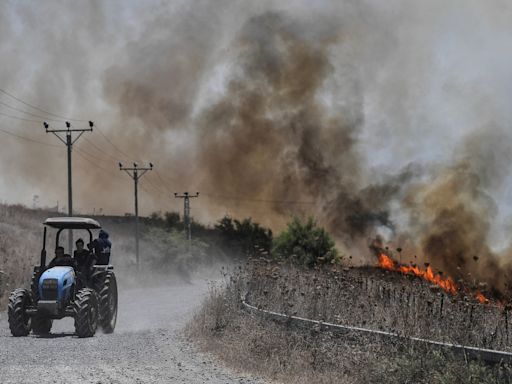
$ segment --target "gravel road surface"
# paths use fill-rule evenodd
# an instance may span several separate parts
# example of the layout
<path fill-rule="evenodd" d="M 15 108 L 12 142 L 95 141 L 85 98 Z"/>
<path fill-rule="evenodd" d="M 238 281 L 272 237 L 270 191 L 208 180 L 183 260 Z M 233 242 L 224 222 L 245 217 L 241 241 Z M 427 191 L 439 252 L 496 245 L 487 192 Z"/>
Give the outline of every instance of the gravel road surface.
<path fill-rule="evenodd" d="M 196 280 L 191 284 L 186 284 L 155 288 L 120 289 L 118 322 L 115 332 L 109 335 L 99 334 L 92 338 L 80 339 L 73 335 L 74 328 L 72 319 L 55 320 L 51 335 L 47 337 L 30 336 L 18 338 L 11 337 L 8 327 L 6 313 L 0 313 L 0 383 L 138 383 L 263 383 L 263 381 L 233 372 L 216 363 L 212 357 L 201 353 L 192 345 L 188 343 L 179 336 L 180 331 L 200 304 L 208 289 L 206 281 Z"/>

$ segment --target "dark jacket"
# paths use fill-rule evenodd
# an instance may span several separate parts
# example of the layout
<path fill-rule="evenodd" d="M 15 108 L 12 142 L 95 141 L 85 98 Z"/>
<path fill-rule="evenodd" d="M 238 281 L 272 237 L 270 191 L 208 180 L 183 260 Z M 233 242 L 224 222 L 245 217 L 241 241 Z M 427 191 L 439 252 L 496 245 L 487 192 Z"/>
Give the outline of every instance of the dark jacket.
<path fill-rule="evenodd" d="M 84 272 L 88 272 L 93 264 L 94 264 L 94 255 L 89 251 L 85 249 L 84 249 L 80 251 L 76 250 L 74 252 L 74 258 L 76 261 L 78 269 Z"/>
<path fill-rule="evenodd" d="M 103 265 L 108 265 L 110 260 L 111 250 L 112 244 L 108 238 L 109 236 L 107 232 L 101 229 L 99 233 L 99 238 L 93 241 L 93 246 L 94 252 L 96 259 L 96 264 Z"/>

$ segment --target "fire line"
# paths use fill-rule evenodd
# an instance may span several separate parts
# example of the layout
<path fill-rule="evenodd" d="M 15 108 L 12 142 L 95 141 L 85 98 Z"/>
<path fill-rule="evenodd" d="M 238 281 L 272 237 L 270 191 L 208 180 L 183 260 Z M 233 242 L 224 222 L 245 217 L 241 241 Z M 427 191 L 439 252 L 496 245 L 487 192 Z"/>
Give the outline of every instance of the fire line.
<path fill-rule="evenodd" d="M 379 267 L 386 270 L 398 272 L 405 274 L 411 274 L 417 276 L 438 286 L 448 293 L 455 295 L 459 289 L 457 285 L 451 277 L 444 278 L 439 274 L 435 274 L 430 265 L 425 268 L 427 269 L 422 269 L 417 266 L 400 265 L 394 261 L 387 255 L 381 252 L 378 258 Z M 489 303 L 489 300 L 480 292 L 476 292 L 475 297 L 480 303 L 484 304 Z"/>

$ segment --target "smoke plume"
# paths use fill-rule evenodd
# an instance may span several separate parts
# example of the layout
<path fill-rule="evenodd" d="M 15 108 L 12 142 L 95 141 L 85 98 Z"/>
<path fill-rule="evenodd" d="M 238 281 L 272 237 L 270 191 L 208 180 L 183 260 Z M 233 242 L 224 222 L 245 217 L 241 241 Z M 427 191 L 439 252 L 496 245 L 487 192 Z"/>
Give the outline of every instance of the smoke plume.
<path fill-rule="evenodd" d="M 367 246 L 377 237 L 453 276 L 487 281 L 503 292 L 505 288 L 512 207 L 509 171 L 511 138 L 507 131 L 511 117 L 507 102 L 512 87 L 509 72 L 512 56 L 509 52 L 511 10 L 507 4 L 470 1 L 412 3 L 402 0 L 388 2 L 370 1 L 280 2 L 275 1 L 241 2 L 214 1 L 143 2 L 83 2 L 70 6 L 55 1 L 0 4 L 0 33 L 3 62 L 0 86 L 40 110 L 0 93 L 0 128 L 33 141 L 2 133 L 1 168 L 3 176 L 0 191 L 6 200 L 29 203 L 36 194 L 44 205 L 66 201 L 65 147 L 41 128 L 43 119 L 60 128 L 68 116 L 75 127 L 93 119 L 98 128 L 74 144 L 74 206 L 84 214 L 96 211 L 119 213 L 132 212 L 132 180 L 117 170 L 117 162 L 155 162 L 155 169 L 141 179 L 141 211 L 180 210 L 179 201 L 171 200 L 172 192 L 202 192 L 193 203 L 194 218 L 211 223 L 222 215 L 248 216 L 279 231 L 292 215 L 313 216 L 334 235 L 341 252 L 364 262 L 374 262 Z"/>

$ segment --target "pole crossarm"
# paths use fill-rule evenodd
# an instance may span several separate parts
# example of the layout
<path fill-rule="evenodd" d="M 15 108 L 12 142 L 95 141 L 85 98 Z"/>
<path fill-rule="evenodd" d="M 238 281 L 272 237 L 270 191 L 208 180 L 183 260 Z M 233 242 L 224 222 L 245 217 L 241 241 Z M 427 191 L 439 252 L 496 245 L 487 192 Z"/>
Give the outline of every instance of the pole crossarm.
<path fill-rule="evenodd" d="M 92 133 L 93 129 L 91 128 L 85 128 L 83 129 L 46 129 L 46 132 L 49 133 L 53 133 L 70 132 L 82 132 L 91 131 Z"/>

